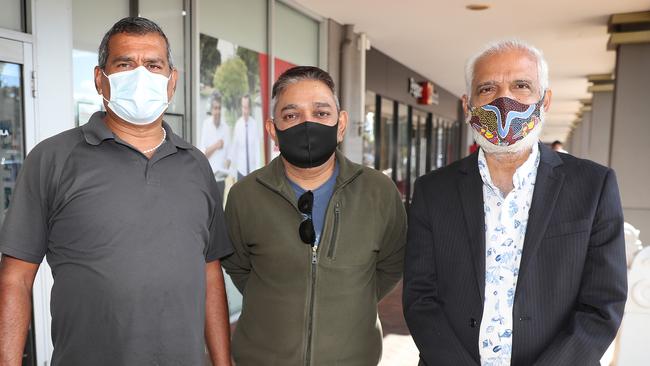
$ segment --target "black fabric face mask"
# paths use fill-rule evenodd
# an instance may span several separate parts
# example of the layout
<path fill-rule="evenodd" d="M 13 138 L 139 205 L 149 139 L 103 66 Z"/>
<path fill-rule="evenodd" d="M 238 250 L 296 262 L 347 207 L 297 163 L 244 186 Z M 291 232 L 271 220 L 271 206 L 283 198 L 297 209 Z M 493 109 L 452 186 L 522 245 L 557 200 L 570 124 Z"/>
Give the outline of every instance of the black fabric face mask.
<path fill-rule="evenodd" d="M 337 138 L 338 122 L 333 126 L 329 126 L 319 123 L 308 121 L 299 124 L 281 131 L 274 125 L 281 155 L 292 165 L 302 168 L 311 168 L 319 166 L 325 163 L 332 155 L 335 151 L 337 146 Z"/>

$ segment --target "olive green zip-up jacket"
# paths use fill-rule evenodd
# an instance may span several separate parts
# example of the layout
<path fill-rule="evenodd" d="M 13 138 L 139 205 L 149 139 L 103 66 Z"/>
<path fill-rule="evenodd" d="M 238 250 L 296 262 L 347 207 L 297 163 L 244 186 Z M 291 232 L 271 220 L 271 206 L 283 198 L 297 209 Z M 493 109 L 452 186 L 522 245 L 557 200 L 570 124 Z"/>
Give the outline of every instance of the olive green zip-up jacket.
<path fill-rule="evenodd" d="M 243 308 L 233 339 L 232 353 L 237 366 L 376 366 L 381 356 L 382 334 L 377 312 L 377 304 L 401 278 L 406 234 L 406 213 L 398 191 L 392 181 L 380 172 L 351 162 L 336 151 L 339 170 L 335 188 L 327 209 L 321 239 L 316 251 L 301 241 L 297 230 L 303 218 L 297 207 L 296 195 L 286 177 L 282 160 L 278 157 L 265 167 L 254 172 L 233 186 L 229 194 L 226 207 L 226 221 L 235 252 L 221 263 L 243 295 Z"/>

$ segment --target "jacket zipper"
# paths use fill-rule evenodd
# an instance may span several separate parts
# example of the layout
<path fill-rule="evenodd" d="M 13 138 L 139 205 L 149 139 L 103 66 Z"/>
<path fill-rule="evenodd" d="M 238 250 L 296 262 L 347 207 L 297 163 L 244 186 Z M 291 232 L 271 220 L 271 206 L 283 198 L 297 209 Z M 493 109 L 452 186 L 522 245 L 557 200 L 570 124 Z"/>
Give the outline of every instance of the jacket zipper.
<path fill-rule="evenodd" d="M 337 241 L 340 210 L 340 202 L 341 201 L 337 202 L 335 206 L 335 210 L 334 225 L 332 233 L 332 238 L 328 251 L 328 259 L 333 259 L 334 254 Z"/>
<path fill-rule="evenodd" d="M 312 342 L 313 324 L 314 308 L 315 296 L 316 274 L 317 265 L 318 261 L 318 243 L 312 247 L 311 260 L 311 275 L 310 298 L 309 309 L 308 324 L 307 343 L 307 347 L 305 365 L 309 366 L 311 362 L 311 352 Z"/>
<path fill-rule="evenodd" d="M 318 259 L 318 245 L 312 246 L 311 263 L 311 275 L 310 298 L 308 322 L 307 347 L 306 353 L 305 366 L 310 366 L 311 362 L 312 341 L 313 327 L 313 319 L 315 296 L 316 274 Z M 279 190 L 263 181 L 257 180 L 271 190 L 283 197 L 299 212 L 297 207 Z M 337 193 L 345 186 L 355 178 L 362 173 L 359 171 L 334 190 L 332 197 L 336 197 Z M 338 224 L 340 212 L 340 202 L 337 202 L 335 209 L 335 214 L 334 235 L 338 229 Z M 332 239 L 330 247 L 334 246 L 336 243 L 336 235 Z"/>

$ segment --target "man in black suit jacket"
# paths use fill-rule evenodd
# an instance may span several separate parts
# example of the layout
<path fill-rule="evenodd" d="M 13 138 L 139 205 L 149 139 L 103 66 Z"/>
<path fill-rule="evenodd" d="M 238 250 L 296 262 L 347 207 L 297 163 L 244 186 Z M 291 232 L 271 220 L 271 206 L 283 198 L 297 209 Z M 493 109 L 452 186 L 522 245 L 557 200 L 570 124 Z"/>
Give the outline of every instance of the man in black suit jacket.
<path fill-rule="evenodd" d="M 404 279 L 404 314 L 414 340 L 420 351 L 420 365 L 511 365 L 516 366 L 543 365 L 556 366 L 596 365 L 615 336 L 623 314 L 627 291 L 622 210 L 614 171 L 593 162 L 554 152 L 538 141 L 544 113 L 550 105 L 551 92 L 548 88 L 548 70 L 539 50 L 519 42 L 507 41 L 492 45 L 468 62 L 468 95 L 462 98 L 475 137 L 482 150 L 445 168 L 429 173 L 416 181 L 410 212 Z M 498 272 L 495 281 L 493 269 L 506 255 L 494 257 L 493 253 L 507 247 L 494 240 L 505 237 L 515 248 L 507 271 Z M 495 225 L 495 209 L 499 210 L 504 202 L 520 211 L 499 211 L 498 220 L 505 218 L 506 226 Z M 525 217 L 510 226 L 506 218 L 514 213 Z M 508 290 L 510 297 L 500 297 L 503 289 Z M 525 224 L 519 237 L 516 229 Z M 524 177 L 534 177 L 527 184 Z"/>

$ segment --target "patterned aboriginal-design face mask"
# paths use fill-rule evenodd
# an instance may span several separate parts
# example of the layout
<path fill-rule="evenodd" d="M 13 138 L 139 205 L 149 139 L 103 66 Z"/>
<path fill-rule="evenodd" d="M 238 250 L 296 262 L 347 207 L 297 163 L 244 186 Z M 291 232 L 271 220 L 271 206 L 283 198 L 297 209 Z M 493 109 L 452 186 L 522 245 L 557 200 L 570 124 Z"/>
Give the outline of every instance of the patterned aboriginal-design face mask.
<path fill-rule="evenodd" d="M 499 146 L 508 146 L 514 144 L 522 139 L 541 122 L 540 111 L 544 99 L 544 95 L 537 103 L 529 105 L 523 104 L 513 99 L 506 97 L 500 97 L 485 105 L 471 108 L 470 124 L 480 135 L 493 144 Z"/>

